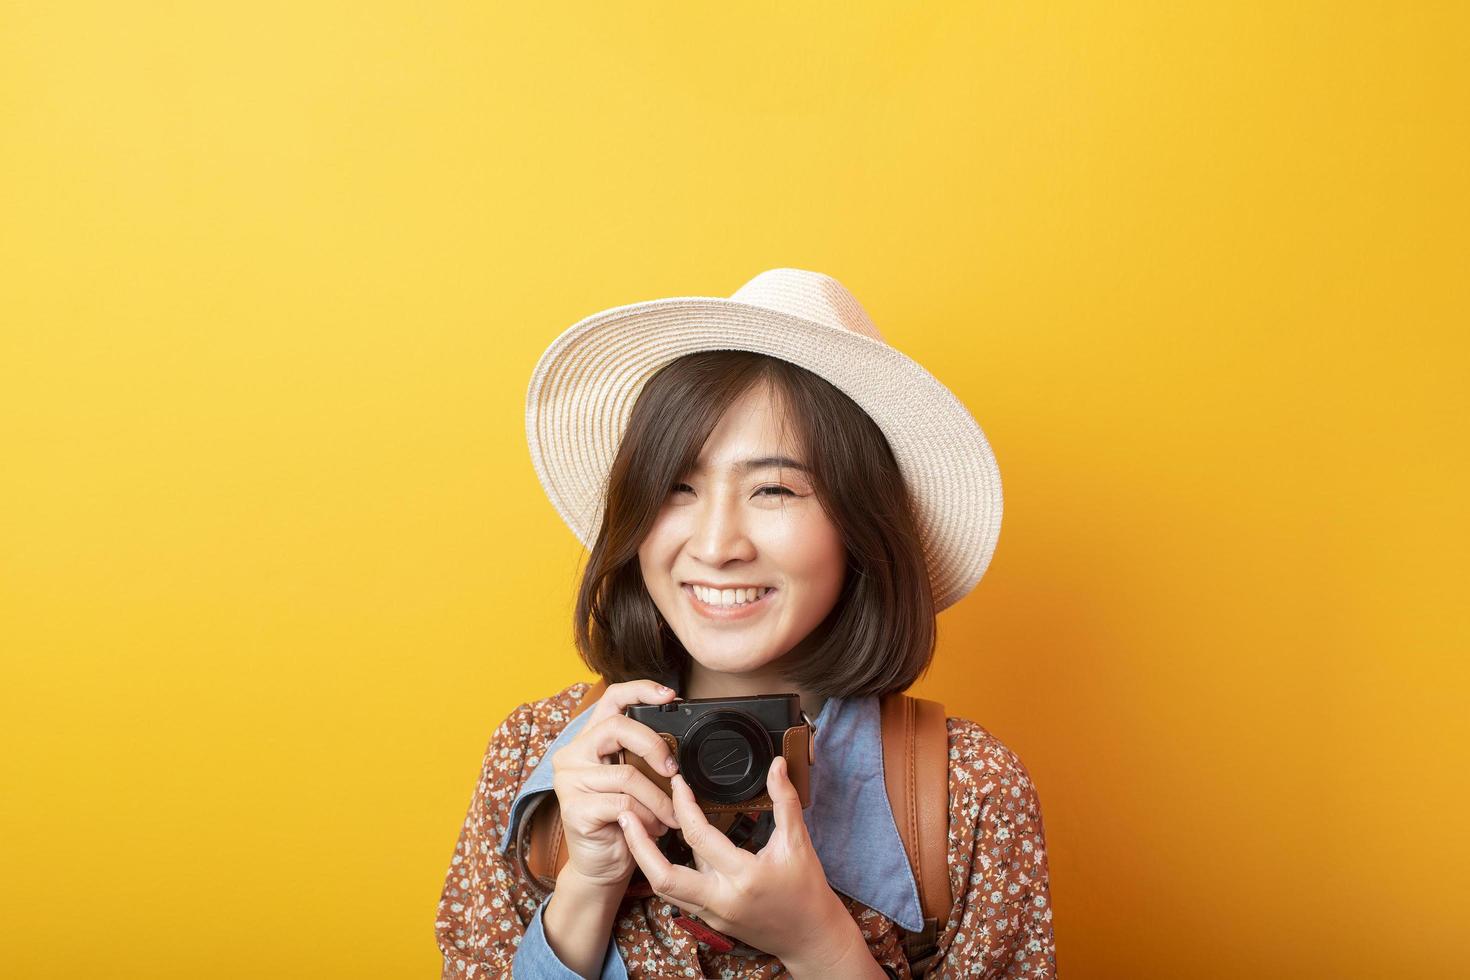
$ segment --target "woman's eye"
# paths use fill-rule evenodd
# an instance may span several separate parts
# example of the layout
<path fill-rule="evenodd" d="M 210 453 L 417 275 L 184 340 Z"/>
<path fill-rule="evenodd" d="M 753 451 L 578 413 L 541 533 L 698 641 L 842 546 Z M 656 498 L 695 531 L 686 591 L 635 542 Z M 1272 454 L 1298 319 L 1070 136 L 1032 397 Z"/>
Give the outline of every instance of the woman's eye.
<path fill-rule="evenodd" d="M 783 486 L 768 486 L 757 489 L 756 495 L 762 495 L 771 490 L 771 495 L 781 495 L 798 496 L 795 492 Z M 693 492 L 691 487 L 683 483 L 677 483 L 672 487 L 670 492 L 676 494 L 682 492 Z"/>

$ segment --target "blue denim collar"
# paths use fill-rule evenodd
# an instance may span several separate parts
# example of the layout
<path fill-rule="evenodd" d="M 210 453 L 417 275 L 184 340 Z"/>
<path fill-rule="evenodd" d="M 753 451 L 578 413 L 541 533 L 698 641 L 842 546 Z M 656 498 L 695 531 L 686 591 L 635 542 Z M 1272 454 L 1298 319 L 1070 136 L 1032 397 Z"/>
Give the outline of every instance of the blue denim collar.
<path fill-rule="evenodd" d="M 879 703 L 876 697 L 826 699 L 815 721 L 815 758 L 810 777 L 810 804 L 803 812 L 809 834 L 832 888 L 875 910 L 908 931 L 921 931 L 923 922 L 917 886 L 888 799 L 883 772 Z M 512 802 L 508 823 L 498 848 L 504 854 L 532 797 L 552 790 L 551 755 L 575 736 L 591 714 L 590 708 L 571 720 L 552 741 L 541 758 L 527 763 L 535 766 Z M 678 676 L 665 676 L 656 679 L 678 690 Z"/>

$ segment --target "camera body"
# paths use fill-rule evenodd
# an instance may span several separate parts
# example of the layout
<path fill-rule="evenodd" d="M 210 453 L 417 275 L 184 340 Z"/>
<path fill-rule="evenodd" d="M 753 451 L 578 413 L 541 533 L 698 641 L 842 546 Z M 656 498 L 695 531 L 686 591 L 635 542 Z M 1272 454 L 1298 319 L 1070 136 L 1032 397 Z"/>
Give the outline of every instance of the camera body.
<path fill-rule="evenodd" d="M 705 814 L 733 814 L 772 810 L 772 803 L 765 789 L 769 767 L 776 755 L 785 757 L 790 780 L 797 790 L 803 808 L 809 805 L 809 775 L 813 750 L 813 734 L 801 711 L 799 696 L 793 693 L 722 698 L 684 699 L 656 705 L 629 705 L 623 713 L 657 732 L 669 746 L 679 765 L 679 770 Z M 671 796 L 670 777 L 655 771 L 643 757 L 623 749 L 619 761 L 633 765 Z"/>

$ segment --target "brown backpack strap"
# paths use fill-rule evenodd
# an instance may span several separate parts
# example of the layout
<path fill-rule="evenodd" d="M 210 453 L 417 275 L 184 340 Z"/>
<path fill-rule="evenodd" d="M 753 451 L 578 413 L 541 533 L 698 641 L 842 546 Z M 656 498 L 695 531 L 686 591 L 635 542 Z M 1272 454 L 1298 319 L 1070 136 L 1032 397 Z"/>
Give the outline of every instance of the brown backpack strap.
<path fill-rule="evenodd" d="M 890 803 L 917 884 L 925 928 L 905 935 L 905 948 L 917 976 L 933 966 L 939 931 L 947 921 L 953 900 L 948 873 L 948 735 L 945 709 L 941 703 L 895 692 L 880 698 L 885 783 Z"/>
<path fill-rule="evenodd" d="M 568 858 L 564 844 L 564 836 L 554 794 L 546 793 L 531 803 L 529 811 L 522 816 L 517 828 L 516 838 L 511 849 L 524 877 L 546 893 L 554 889 L 557 877 Z M 607 688 L 605 680 L 600 678 L 587 689 L 572 710 L 571 719 L 595 705 Z"/>

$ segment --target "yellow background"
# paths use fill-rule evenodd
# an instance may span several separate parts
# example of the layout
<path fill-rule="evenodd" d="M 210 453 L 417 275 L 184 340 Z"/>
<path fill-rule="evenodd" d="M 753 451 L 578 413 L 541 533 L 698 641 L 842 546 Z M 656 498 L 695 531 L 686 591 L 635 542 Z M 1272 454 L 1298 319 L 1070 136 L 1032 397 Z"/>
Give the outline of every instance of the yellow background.
<path fill-rule="evenodd" d="M 0 973 L 18 978 L 437 977 L 434 905 L 489 735 L 512 706 L 586 676 L 568 638 L 580 550 L 541 493 L 524 444 L 523 393 L 537 355 L 563 328 L 597 309 L 669 295 L 725 295 L 772 266 L 819 269 L 852 288 L 891 342 L 926 365 L 970 406 L 994 445 L 1005 483 L 1005 520 L 993 565 L 974 594 L 941 617 L 940 659 L 918 690 L 992 729 L 1027 762 L 1042 796 L 1063 977 L 1437 977 L 1467 970 L 1467 518 L 1467 16 L 1455 3 L 576 5 L 268 2 L 249 4 L 10 3 L 0 13 L 0 886 Z"/>

